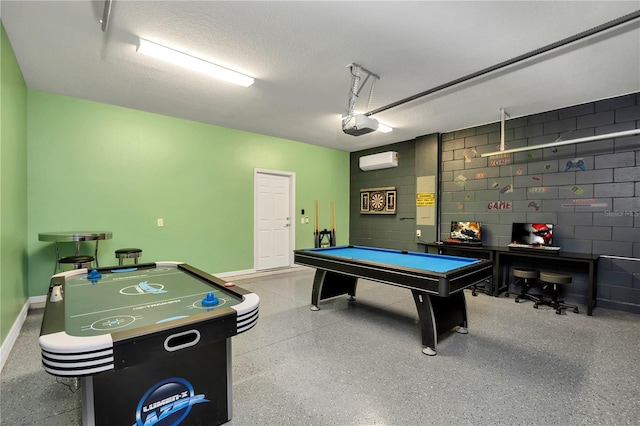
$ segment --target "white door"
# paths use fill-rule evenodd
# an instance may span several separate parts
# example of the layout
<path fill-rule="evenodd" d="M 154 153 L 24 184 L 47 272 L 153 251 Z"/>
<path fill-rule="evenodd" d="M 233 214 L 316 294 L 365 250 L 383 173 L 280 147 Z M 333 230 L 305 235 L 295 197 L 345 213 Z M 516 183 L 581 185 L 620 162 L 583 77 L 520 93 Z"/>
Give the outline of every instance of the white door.
<path fill-rule="evenodd" d="M 290 266 L 291 249 L 293 228 L 293 221 L 291 206 L 291 186 L 293 177 L 289 174 L 275 174 L 278 172 L 256 171 L 255 176 L 255 193 L 256 207 L 255 212 L 256 242 L 256 270 L 261 270 L 286 267 Z"/>

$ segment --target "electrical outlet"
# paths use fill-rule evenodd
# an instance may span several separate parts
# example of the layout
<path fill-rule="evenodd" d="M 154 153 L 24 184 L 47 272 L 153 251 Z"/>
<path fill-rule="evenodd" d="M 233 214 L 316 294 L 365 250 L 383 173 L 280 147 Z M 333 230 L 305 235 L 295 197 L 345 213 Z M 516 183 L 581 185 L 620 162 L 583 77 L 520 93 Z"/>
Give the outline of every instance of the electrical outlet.
<path fill-rule="evenodd" d="M 416 237 L 419 238 L 421 237 L 421 230 L 417 229 L 419 230 L 416 230 Z"/>
<path fill-rule="evenodd" d="M 157 226 L 159 227 L 163 227 L 164 225 L 163 220 L 162 218 L 158 218 L 157 221 Z"/>

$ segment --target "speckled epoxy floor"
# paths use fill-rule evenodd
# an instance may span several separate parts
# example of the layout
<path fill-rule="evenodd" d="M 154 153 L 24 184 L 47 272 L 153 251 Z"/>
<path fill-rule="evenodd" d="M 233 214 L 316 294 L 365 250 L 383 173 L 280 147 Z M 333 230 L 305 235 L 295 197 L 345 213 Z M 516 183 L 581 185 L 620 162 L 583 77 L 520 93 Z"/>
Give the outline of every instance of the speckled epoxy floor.
<path fill-rule="evenodd" d="M 513 298 L 466 295 L 469 319 L 469 335 L 450 333 L 441 338 L 435 358 L 422 355 L 416 309 L 409 290 L 360 280 L 355 304 L 342 297 L 321 303 L 321 311 L 313 312 L 309 309 L 313 270 L 298 268 L 290 272 L 235 280 L 238 285 L 261 296 L 260 319 L 256 327 L 233 338 L 233 419 L 228 425 L 307 425 L 539 424 L 636 424 L 640 418 L 640 316 L 597 308 L 593 317 L 569 312 L 559 317 L 551 308 L 532 309 L 532 303 L 515 304 Z M 0 423 L 10 425 L 80 425 L 80 393 L 73 379 L 57 379 L 42 371 L 37 340 L 43 310 L 31 310 L 23 330 L 3 370 L 0 385 Z"/>

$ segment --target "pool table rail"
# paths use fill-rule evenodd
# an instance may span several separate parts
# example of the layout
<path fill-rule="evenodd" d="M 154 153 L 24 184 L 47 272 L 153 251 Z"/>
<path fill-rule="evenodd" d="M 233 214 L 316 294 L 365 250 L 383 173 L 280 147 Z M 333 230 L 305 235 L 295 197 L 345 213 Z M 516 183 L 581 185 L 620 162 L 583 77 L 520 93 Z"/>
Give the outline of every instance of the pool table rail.
<path fill-rule="evenodd" d="M 375 262 L 353 259 L 321 253 L 302 250 L 294 250 L 294 263 L 358 278 L 363 278 L 413 290 L 417 290 L 440 296 L 445 297 L 485 281 L 492 276 L 493 262 L 485 259 L 479 259 L 472 270 L 466 266 L 450 270 L 445 273 L 430 271 L 407 267 L 391 266 Z"/>
<path fill-rule="evenodd" d="M 426 255 L 418 253 L 353 246 L 332 248 L 300 250 L 294 250 L 294 263 L 316 268 L 311 297 L 311 311 L 318 311 L 320 301 L 347 294 L 350 301 L 355 301 L 358 280 L 362 278 L 404 288 L 411 289 L 418 314 L 423 348 L 422 352 L 427 355 L 436 355 L 438 336 L 449 330 L 454 329 L 461 333 L 466 333 L 468 325 L 464 289 L 491 279 L 493 272 L 493 261 L 484 259 L 467 258 L 451 264 L 451 256 Z M 388 252 L 389 263 L 381 263 L 386 256 L 384 252 Z M 429 267 L 445 271 L 444 272 L 429 271 Z M 382 255 L 371 256 L 372 250 Z M 362 259 L 358 259 L 358 251 L 361 251 Z M 415 256 L 408 259 L 402 256 Z M 434 264 L 441 260 L 439 265 Z M 376 260 L 363 260 L 365 258 Z"/>

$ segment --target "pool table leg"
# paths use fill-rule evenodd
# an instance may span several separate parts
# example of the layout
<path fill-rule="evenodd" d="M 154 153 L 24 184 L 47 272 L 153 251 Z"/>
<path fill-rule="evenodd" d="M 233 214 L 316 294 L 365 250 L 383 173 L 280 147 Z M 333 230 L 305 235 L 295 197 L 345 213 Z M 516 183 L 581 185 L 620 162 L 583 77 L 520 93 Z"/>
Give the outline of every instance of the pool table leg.
<path fill-rule="evenodd" d="M 350 296 L 349 300 L 351 301 L 355 300 L 355 295 L 358 278 L 319 269 L 317 269 L 314 278 L 312 294 L 311 310 L 319 310 L 319 301 L 340 295 L 347 294 Z"/>
<path fill-rule="evenodd" d="M 466 305 L 464 292 L 460 291 L 447 297 L 434 296 L 424 292 L 416 290 L 412 290 L 418 313 L 422 337 L 423 353 L 432 356 L 437 354 L 436 350 L 438 335 L 450 330 L 455 327 L 460 327 L 456 330 L 462 334 L 467 334 L 467 322 Z"/>

